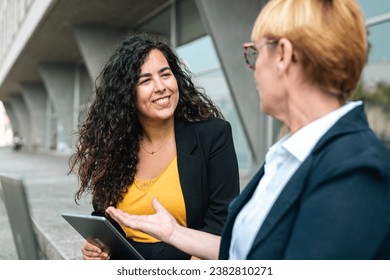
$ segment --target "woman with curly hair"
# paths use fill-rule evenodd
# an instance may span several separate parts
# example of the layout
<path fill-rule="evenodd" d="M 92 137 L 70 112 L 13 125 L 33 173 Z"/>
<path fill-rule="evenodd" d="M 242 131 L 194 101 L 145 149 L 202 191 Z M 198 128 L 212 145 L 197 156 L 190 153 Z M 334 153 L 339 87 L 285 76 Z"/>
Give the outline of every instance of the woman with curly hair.
<path fill-rule="evenodd" d="M 77 150 L 70 160 L 71 171 L 77 172 L 80 182 L 80 187 L 75 196 L 76 201 L 80 199 L 82 194 L 88 192 L 92 194 L 94 214 L 104 214 L 107 207 L 112 206 L 132 214 L 153 214 L 152 201 L 155 197 L 171 212 L 180 225 L 214 234 L 220 235 L 227 215 L 227 207 L 231 200 L 239 194 L 239 177 L 237 160 L 232 138 L 231 127 L 218 108 L 207 95 L 194 86 L 189 71 L 169 46 L 144 34 L 138 34 L 125 39 L 106 64 L 97 81 L 96 94 L 85 122 L 78 131 L 79 139 Z M 145 233 L 122 226 L 123 231 L 130 243 L 147 259 L 188 259 L 192 257 Z M 84 259 L 111 259 L 116 257 L 85 241 L 81 249 Z"/>

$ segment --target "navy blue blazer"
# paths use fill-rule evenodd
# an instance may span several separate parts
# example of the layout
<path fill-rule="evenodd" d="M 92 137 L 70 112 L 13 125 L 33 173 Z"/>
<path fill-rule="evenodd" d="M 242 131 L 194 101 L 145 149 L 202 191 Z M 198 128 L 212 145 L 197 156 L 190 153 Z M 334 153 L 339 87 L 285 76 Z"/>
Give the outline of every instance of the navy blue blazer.
<path fill-rule="evenodd" d="M 246 259 L 390 259 L 390 152 L 377 138 L 369 127 L 364 112 L 363 106 L 358 106 L 341 118 L 319 141 L 310 154 L 286 185 L 274 204 L 259 231 Z M 230 204 L 228 216 L 222 236 L 219 259 L 228 259 L 233 224 L 237 215 L 253 194 L 264 172 L 263 166 L 250 182 L 239 197 Z"/>

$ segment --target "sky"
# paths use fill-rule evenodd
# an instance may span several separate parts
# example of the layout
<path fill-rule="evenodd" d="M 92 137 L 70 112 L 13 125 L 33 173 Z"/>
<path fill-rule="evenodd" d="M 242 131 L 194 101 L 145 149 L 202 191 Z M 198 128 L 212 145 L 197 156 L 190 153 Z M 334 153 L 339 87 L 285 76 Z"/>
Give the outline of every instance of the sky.
<path fill-rule="evenodd" d="M 368 39 L 372 46 L 371 52 L 369 56 L 369 62 L 390 61 L 390 21 L 388 22 L 373 26 L 369 28 L 369 35 Z M 366 20 L 381 15 L 390 13 L 390 0 L 357 0 L 362 9 L 365 16 Z"/>

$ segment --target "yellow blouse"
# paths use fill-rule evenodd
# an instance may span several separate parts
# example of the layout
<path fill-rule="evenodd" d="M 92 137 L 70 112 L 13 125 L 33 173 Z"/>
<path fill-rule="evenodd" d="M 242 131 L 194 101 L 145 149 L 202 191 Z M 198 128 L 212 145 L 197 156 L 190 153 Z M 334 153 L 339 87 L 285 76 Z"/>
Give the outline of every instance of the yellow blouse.
<path fill-rule="evenodd" d="M 135 178 L 134 182 L 129 188 L 122 201 L 116 207 L 128 213 L 143 215 L 154 214 L 155 212 L 151 203 L 153 198 L 157 197 L 159 201 L 176 219 L 180 225 L 186 226 L 186 211 L 183 194 L 180 183 L 177 162 L 177 157 L 176 155 L 168 166 L 160 175 L 155 178 L 147 180 L 142 180 Z M 160 242 L 158 240 L 142 232 L 123 226 L 122 227 L 125 232 L 127 237 L 132 239 L 137 242 L 150 243 Z"/>

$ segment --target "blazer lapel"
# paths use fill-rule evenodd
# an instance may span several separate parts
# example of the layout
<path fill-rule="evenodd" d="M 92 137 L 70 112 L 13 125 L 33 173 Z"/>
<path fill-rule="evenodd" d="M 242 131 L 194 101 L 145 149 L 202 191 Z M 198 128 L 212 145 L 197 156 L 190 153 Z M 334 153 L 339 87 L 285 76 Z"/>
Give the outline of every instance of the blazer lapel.
<path fill-rule="evenodd" d="M 243 207 L 250 199 L 256 189 L 261 178 L 264 174 L 264 164 L 262 167 L 255 175 L 237 198 L 233 200 L 229 206 L 227 219 L 222 233 L 222 237 L 220 246 L 219 259 L 228 259 L 229 255 L 230 245 L 233 227 L 236 217 Z"/>
<path fill-rule="evenodd" d="M 179 176 L 186 207 L 186 212 L 187 226 L 190 227 L 194 226 L 198 218 L 196 213 L 202 213 L 202 178 L 201 161 L 195 156 L 191 154 L 194 151 L 198 144 L 194 132 L 184 121 L 176 120 L 175 125 L 175 134 L 177 150 L 177 155 Z"/>
<path fill-rule="evenodd" d="M 255 239 L 251 250 L 259 245 L 272 230 L 279 222 L 282 217 L 290 208 L 297 201 L 304 189 L 306 179 L 310 169 L 312 158 L 309 156 L 289 181 L 277 199 L 274 204 L 263 223 Z"/>
<path fill-rule="evenodd" d="M 230 206 L 229 210 L 231 215 L 234 216 L 234 221 L 236 217 L 241 210 L 244 205 L 249 201 L 257 187 L 259 182 L 261 178 L 264 174 L 264 164 L 247 185 L 239 196 L 234 200 Z"/>

